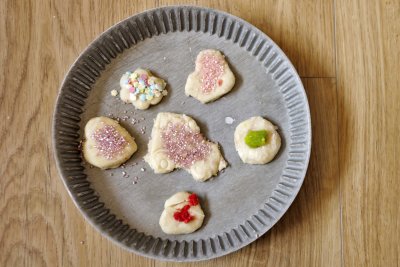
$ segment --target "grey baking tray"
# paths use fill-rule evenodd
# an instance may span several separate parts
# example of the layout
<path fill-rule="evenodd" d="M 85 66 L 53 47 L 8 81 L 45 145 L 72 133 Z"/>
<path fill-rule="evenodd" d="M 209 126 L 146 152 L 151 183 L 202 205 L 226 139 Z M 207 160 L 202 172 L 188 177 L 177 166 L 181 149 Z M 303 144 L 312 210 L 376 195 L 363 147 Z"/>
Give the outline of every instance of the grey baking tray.
<path fill-rule="evenodd" d="M 308 165 L 311 143 L 311 124 L 308 103 L 301 81 L 290 61 L 273 41 L 258 29 L 241 19 L 220 11 L 192 6 L 171 6 L 149 10 L 126 19 L 106 31 L 90 44 L 72 66 L 62 83 L 54 114 L 53 135 L 55 158 L 63 181 L 75 204 L 89 222 L 105 236 L 130 251 L 156 259 L 180 261 L 195 261 L 213 258 L 230 253 L 250 243 L 266 232 L 281 218 L 295 198 L 302 184 Z M 163 111 L 184 113 L 194 118 L 207 138 L 220 144 L 229 167 L 213 179 L 203 183 L 195 182 L 185 170 L 157 176 L 142 159 L 146 152 L 153 121 L 157 113 Z M 79 142 L 83 136 L 82 130 L 89 119 L 100 115 L 119 117 L 121 123 L 136 139 L 139 149 L 126 164 L 125 168 L 103 171 L 85 164 L 80 155 Z M 236 77 L 236 84 L 232 91 L 220 99 L 210 104 L 202 104 L 196 100 L 185 96 L 184 87 L 188 74 L 193 71 L 195 58 L 199 51 L 208 48 L 220 50 L 226 57 Z M 271 163 L 264 165 L 250 165 L 242 163 L 234 148 L 233 135 L 235 128 L 241 121 L 259 114 L 277 125 L 283 142 L 280 152 Z M 140 67 L 147 68 L 168 82 L 169 95 L 159 104 L 145 111 L 135 111 L 132 105 L 124 104 L 116 97 L 110 96 L 110 90 L 119 89 L 119 78 L 125 72 Z M 196 192 L 199 196 L 206 215 L 204 225 L 192 235 L 167 235 L 162 232 L 158 224 L 165 200 L 175 193 L 182 190 Z M 235 119 L 232 124 L 225 123 L 226 116 Z"/>

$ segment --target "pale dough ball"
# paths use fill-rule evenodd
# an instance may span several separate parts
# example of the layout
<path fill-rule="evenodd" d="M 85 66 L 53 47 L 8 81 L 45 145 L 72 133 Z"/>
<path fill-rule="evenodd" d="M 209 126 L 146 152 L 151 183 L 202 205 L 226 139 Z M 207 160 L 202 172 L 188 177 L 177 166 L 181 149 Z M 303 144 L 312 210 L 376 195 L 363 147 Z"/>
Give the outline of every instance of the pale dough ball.
<path fill-rule="evenodd" d="M 116 121 L 106 117 L 95 117 L 88 121 L 85 127 L 85 139 L 83 143 L 83 155 L 87 162 L 102 169 L 116 168 L 129 159 L 137 150 L 137 146 L 132 136 Z"/>
<path fill-rule="evenodd" d="M 120 96 L 121 100 L 127 103 L 132 103 L 136 108 L 141 110 L 148 109 L 150 105 L 154 105 L 158 104 L 167 93 L 166 86 L 166 82 L 160 78 L 153 75 L 150 71 L 139 68 L 133 72 L 127 72 L 121 77 L 120 84 L 121 89 L 120 92 Z"/>
<path fill-rule="evenodd" d="M 192 118 L 183 114 L 178 114 L 165 112 L 158 114 L 154 122 L 150 140 L 148 146 L 148 152 L 144 159 L 156 173 L 167 173 L 172 171 L 176 168 L 182 168 L 189 172 L 196 181 L 204 181 L 210 178 L 226 167 L 227 165 L 219 149 L 218 144 L 208 141 L 203 137 L 197 124 Z M 176 134 L 168 137 L 167 132 Z M 183 135 L 185 138 L 178 137 Z M 198 140 L 194 143 L 192 140 Z"/>
<path fill-rule="evenodd" d="M 160 218 L 159 223 L 163 232 L 167 234 L 188 234 L 193 232 L 200 228 L 203 222 L 205 216 L 199 202 L 197 205 L 191 205 L 189 198 L 191 194 L 184 192 L 179 192 L 174 195 L 166 200 L 163 211 Z M 189 215 L 193 218 L 188 222 L 179 221 L 174 218 L 174 214 L 182 210 L 187 205 L 191 206 L 188 210 Z"/>
<path fill-rule="evenodd" d="M 255 164 L 265 164 L 271 161 L 279 151 L 281 144 L 281 138 L 276 130 L 277 128 L 272 123 L 265 119 L 261 117 L 257 116 L 242 122 L 237 126 L 235 131 L 234 136 L 235 147 L 240 157 L 244 163 Z M 248 146 L 245 142 L 245 138 L 250 130 L 254 131 L 265 130 L 268 132 L 268 136 L 266 144 L 262 146 L 256 148 L 252 148 Z"/>
<path fill-rule="evenodd" d="M 209 50 L 204 50 L 199 53 L 196 59 L 195 71 L 188 76 L 185 88 L 185 95 L 192 96 L 200 101 L 200 102 L 205 103 L 213 101 L 219 98 L 230 91 L 233 87 L 235 83 L 235 77 L 221 52 L 216 50 L 208 49 Z"/>

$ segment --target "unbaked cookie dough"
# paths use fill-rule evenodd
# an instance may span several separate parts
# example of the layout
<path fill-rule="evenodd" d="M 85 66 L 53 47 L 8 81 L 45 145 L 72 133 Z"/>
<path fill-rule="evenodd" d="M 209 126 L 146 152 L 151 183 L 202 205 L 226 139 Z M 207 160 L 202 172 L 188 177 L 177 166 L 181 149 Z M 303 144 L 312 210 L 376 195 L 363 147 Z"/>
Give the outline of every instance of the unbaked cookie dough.
<path fill-rule="evenodd" d="M 193 232 L 200 228 L 203 222 L 205 216 L 203 211 L 200 206 L 198 198 L 196 194 L 192 194 L 185 192 L 178 192 L 168 199 L 166 200 L 163 211 L 160 218 L 159 223 L 163 232 L 167 234 L 188 234 Z"/>
<path fill-rule="evenodd" d="M 196 62 L 195 71 L 188 76 L 185 88 L 185 95 L 192 96 L 201 102 L 204 103 L 210 102 L 215 100 L 227 93 L 232 89 L 235 83 L 235 77 L 221 52 L 216 50 L 208 49 L 200 52 L 197 57 Z"/>
<path fill-rule="evenodd" d="M 265 164 L 271 161 L 275 156 L 279 150 L 281 145 L 281 139 L 277 131 L 277 127 L 267 120 L 261 117 L 257 116 L 242 122 L 237 126 L 234 135 L 235 147 L 240 157 L 244 163 L 255 164 Z"/>
<path fill-rule="evenodd" d="M 165 112 L 158 114 L 155 120 L 151 135 L 151 139 L 148 145 L 148 153 L 144 158 L 147 163 L 151 166 L 155 173 L 167 173 L 172 171 L 176 168 L 182 168 L 189 172 L 196 181 L 204 181 L 210 178 L 226 167 L 227 164 L 222 155 L 217 144 L 206 140 L 200 132 L 200 129 L 195 121 L 191 118 L 183 114 L 178 114 Z"/>
<path fill-rule="evenodd" d="M 151 105 L 155 105 L 159 103 L 162 99 L 169 92 L 165 89 L 166 83 L 163 79 L 153 76 L 150 71 L 139 68 L 133 72 L 127 72 L 121 77 L 120 84 L 121 89 L 120 92 L 120 96 L 121 100 L 128 103 L 132 103 L 136 108 L 141 110 L 148 109 Z"/>
<path fill-rule="evenodd" d="M 86 161 L 93 165 L 102 169 L 116 168 L 129 159 L 137 150 L 137 146 L 133 138 L 119 123 L 112 119 L 105 117 L 95 117 L 88 121 L 85 127 L 85 139 L 83 143 L 83 154 Z"/>

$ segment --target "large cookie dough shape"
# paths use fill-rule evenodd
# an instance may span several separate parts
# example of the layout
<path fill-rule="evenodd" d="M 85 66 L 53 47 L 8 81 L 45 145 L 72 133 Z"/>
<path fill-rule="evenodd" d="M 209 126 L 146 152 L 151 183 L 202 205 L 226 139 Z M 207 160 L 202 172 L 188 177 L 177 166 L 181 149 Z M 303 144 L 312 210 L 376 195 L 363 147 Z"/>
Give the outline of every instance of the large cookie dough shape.
<path fill-rule="evenodd" d="M 102 169 L 116 168 L 129 159 L 137 150 L 137 145 L 135 142 L 133 137 L 115 120 L 105 117 L 95 117 L 88 121 L 85 127 L 85 138 L 82 149 L 85 160 L 93 165 Z M 103 147 L 96 141 L 95 134 L 101 134 L 102 139 L 107 142 L 119 142 L 118 149 L 114 149 L 109 146 Z"/>
<path fill-rule="evenodd" d="M 172 171 L 176 168 L 182 168 L 189 172 L 196 181 L 204 181 L 215 175 L 221 170 L 225 168 L 227 164 L 222 155 L 217 144 L 204 139 L 205 144 L 209 146 L 209 153 L 204 159 L 193 162 L 190 166 L 182 166 L 179 162 L 175 162 L 170 158 L 164 145 L 163 132 L 170 125 L 183 125 L 189 128 L 193 133 L 200 133 L 200 129 L 195 121 L 187 115 L 171 113 L 164 112 L 166 113 L 159 113 L 155 120 L 151 135 L 151 139 L 148 145 L 148 153 L 144 158 L 147 163 L 151 166 L 155 173 L 167 173 Z"/>

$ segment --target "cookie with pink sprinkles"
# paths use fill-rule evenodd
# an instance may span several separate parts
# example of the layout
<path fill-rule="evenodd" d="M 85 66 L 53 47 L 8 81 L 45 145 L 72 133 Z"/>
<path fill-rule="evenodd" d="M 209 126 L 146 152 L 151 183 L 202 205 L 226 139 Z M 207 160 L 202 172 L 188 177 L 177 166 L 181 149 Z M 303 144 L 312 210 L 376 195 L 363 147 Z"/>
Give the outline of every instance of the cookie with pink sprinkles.
<path fill-rule="evenodd" d="M 195 120 L 186 115 L 166 112 L 158 114 L 155 120 L 151 135 L 151 139 L 148 145 L 148 152 L 144 159 L 156 173 L 168 173 L 172 171 L 176 168 L 180 168 L 185 170 L 191 174 L 196 181 L 204 181 L 215 175 L 228 165 L 220 152 L 218 144 L 207 140 L 200 131 L 200 129 Z"/>
<path fill-rule="evenodd" d="M 225 59 L 224 55 L 219 51 L 211 49 L 204 50 L 199 53 L 196 59 L 195 66 L 195 71 L 188 76 L 185 88 L 186 95 L 191 96 L 203 103 L 214 101 L 231 91 L 235 83 L 235 77 L 228 64 Z"/>
<path fill-rule="evenodd" d="M 94 166 L 103 169 L 116 168 L 128 160 L 137 150 L 137 145 L 133 137 L 115 120 L 105 117 L 95 117 L 88 121 L 85 127 L 85 138 L 82 149 L 83 155 L 86 161 Z"/>

